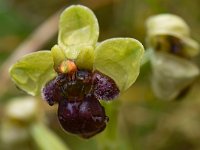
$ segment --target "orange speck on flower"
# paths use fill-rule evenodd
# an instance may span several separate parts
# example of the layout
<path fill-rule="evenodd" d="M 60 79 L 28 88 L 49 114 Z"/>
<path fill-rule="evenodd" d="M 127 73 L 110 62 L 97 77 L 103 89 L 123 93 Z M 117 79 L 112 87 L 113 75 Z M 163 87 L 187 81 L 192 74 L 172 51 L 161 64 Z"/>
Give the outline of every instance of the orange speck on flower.
<path fill-rule="evenodd" d="M 67 60 L 67 65 L 68 71 L 69 73 L 73 73 L 73 72 L 77 71 L 77 68 L 74 62 L 69 60 Z"/>
<path fill-rule="evenodd" d="M 73 73 L 78 70 L 77 69 L 77 68 L 74 62 L 70 60 L 66 60 L 62 61 L 63 62 L 59 65 L 58 69 L 60 73 Z"/>

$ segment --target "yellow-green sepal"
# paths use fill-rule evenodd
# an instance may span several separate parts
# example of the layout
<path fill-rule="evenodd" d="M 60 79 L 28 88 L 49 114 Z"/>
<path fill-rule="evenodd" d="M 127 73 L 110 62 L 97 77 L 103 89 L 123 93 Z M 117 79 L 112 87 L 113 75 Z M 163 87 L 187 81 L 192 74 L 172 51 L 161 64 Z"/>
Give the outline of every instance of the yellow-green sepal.
<path fill-rule="evenodd" d="M 115 82 L 120 90 L 121 91 L 123 91 L 130 87 L 135 81 L 139 74 L 141 61 L 144 51 L 143 45 L 138 41 L 134 39 L 130 38 L 114 38 L 105 41 L 99 44 L 95 50 L 94 57 L 94 70 L 97 70 L 106 75 L 112 78 Z"/>
<path fill-rule="evenodd" d="M 98 39 L 99 33 L 99 27 L 98 22 L 95 15 L 94 14 L 90 9 L 84 6 L 78 5 L 74 5 L 64 10 L 60 17 L 59 25 L 58 44 L 61 48 L 65 51 L 67 58 L 72 59 L 76 59 L 76 58 L 81 50 L 85 47 L 90 46 L 95 46 L 96 43 Z"/>
<path fill-rule="evenodd" d="M 40 94 L 41 89 L 44 85 L 47 82 L 51 79 L 56 76 L 56 73 L 53 68 L 54 64 L 52 56 L 50 51 L 39 51 L 24 56 L 18 61 L 13 65 L 11 67 L 9 70 L 10 75 L 15 84 L 21 89 L 31 95 L 36 95 Z"/>

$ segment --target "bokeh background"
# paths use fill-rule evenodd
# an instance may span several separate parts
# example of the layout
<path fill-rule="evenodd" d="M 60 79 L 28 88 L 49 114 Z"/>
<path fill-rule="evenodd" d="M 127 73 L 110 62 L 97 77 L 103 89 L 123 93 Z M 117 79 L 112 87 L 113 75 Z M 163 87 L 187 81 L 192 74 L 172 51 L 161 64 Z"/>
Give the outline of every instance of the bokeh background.
<path fill-rule="evenodd" d="M 119 97 L 119 99 L 104 105 L 110 120 L 105 131 L 89 140 L 84 140 L 64 132 L 61 128 L 57 120 L 56 110 L 58 106 L 50 107 L 39 97 L 34 99 L 39 102 L 36 119 L 30 123 L 17 122 L 17 126 L 24 129 L 28 135 L 21 139 L 15 138 L 5 138 L 14 135 L 22 135 L 18 128 L 12 127 L 16 125 L 16 120 L 10 120 L 7 114 L 8 107 L 14 98 L 23 99 L 23 97 L 28 95 L 17 89 L 10 79 L 7 72 L 10 65 L 20 57 L 27 53 L 43 49 L 50 49 L 57 41 L 57 29 L 58 15 L 64 8 L 73 4 L 82 4 L 92 9 L 96 15 L 98 19 L 100 27 L 100 34 L 99 41 L 114 37 L 130 37 L 138 39 L 145 47 L 145 37 L 146 33 L 145 26 L 145 20 L 150 16 L 161 13 L 172 13 L 180 16 L 188 23 L 191 28 L 191 33 L 193 38 L 200 42 L 200 12 L 199 8 L 200 4 L 200 0 L 174 0 L 172 1 L 166 0 L 70 0 L 0 0 L 0 127 L 0 149 L 5 150 L 35 150 L 39 149 L 46 150 L 50 150 L 53 148 L 48 146 L 52 141 L 44 140 L 46 132 L 52 134 L 54 143 L 64 145 L 64 149 L 79 150 L 92 150 L 96 149 L 103 150 L 109 150 L 113 149 L 118 150 L 200 150 L 200 80 L 197 79 L 180 101 L 165 101 L 156 99 L 151 89 L 150 82 L 150 77 L 151 69 L 149 64 L 144 65 L 141 69 L 140 76 L 133 86 Z M 48 131 L 32 135 L 30 129 L 35 122 L 39 122 L 45 126 Z M 11 127 L 5 129 L 5 122 L 9 122 Z M 196 62 L 200 65 L 200 56 L 196 56 Z M 38 136 L 41 142 L 36 140 Z"/>

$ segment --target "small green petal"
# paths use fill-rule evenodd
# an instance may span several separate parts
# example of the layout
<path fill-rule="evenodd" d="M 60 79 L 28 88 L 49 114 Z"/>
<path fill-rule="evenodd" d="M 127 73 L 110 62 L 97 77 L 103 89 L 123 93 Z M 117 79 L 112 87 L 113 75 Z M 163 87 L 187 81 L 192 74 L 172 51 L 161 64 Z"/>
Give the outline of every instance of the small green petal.
<path fill-rule="evenodd" d="M 80 52 L 76 60 L 76 62 L 75 62 L 79 69 L 87 69 L 91 70 L 93 69 L 94 55 L 94 48 L 90 46 L 91 47 L 87 47 Z"/>
<path fill-rule="evenodd" d="M 94 70 L 97 70 L 112 78 L 116 83 L 120 90 L 121 91 L 123 91 L 130 87 L 135 81 L 139 73 L 141 61 L 144 51 L 143 45 L 138 41 L 134 39 L 130 38 L 113 38 L 115 39 L 110 39 L 103 42 L 99 44 L 95 50 L 94 59 Z"/>
<path fill-rule="evenodd" d="M 98 39 L 99 33 L 99 29 L 98 22 L 95 15 L 94 14 L 89 8 L 83 6 L 77 5 L 75 5 L 68 8 L 61 14 L 59 24 L 59 28 L 58 43 L 61 48 L 66 52 L 66 56 L 70 59 L 76 59 L 76 58 L 81 50 L 82 47 L 89 46 L 95 46 L 96 43 Z"/>
<path fill-rule="evenodd" d="M 53 68 L 54 64 L 52 56 L 50 51 L 38 51 L 40 52 L 36 52 L 26 55 L 23 57 L 12 66 L 11 67 L 9 71 L 11 77 L 17 86 L 26 92 L 32 95 L 36 95 L 40 94 L 41 89 L 44 84 L 54 77 L 56 76 L 56 74 Z"/>
<path fill-rule="evenodd" d="M 57 69 L 59 65 L 60 65 L 63 60 L 67 60 L 66 59 L 64 52 L 58 45 L 54 45 L 51 50 L 51 53 L 53 58 L 54 64 L 54 68 Z"/>

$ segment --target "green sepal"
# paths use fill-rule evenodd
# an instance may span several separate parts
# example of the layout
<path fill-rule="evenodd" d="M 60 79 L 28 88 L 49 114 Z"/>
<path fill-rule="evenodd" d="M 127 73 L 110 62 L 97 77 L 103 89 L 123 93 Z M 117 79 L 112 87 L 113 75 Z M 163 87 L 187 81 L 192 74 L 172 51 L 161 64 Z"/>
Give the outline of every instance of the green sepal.
<path fill-rule="evenodd" d="M 44 85 L 47 82 L 51 79 L 56 76 L 56 73 L 53 68 L 54 64 L 52 56 L 50 51 L 39 51 L 24 56 L 12 66 L 11 67 L 9 71 L 10 75 L 12 79 L 19 88 L 33 96 L 36 95 L 40 94 L 41 89 Z"/>
<path fill-rule="evenodd" d="M 96 43 L 98 39 L 99 33 L 99 29 L 98 22 L 95 15 L 94 14 L 90 9 L 84 6 L 78 5 L 74 5 L 64 10 L 60 17 L 59 25 L 58 44 L 65 52 L 68 59 L 76 59 L 79 53 L 82 49 L 82 47 L 89 46 L 95 46 Z"/>
<path fill-rule="evenodd" d="M 141 61 L 144 51 L 143 45 L 138 41 L 134 39 L 130 38 L 114 38 L 105 41 L 99 44 L 95 50 L 94 57 L 94 70 L 97 70 L 113 79 L 121 91 L 123 91 L 130 87 L 135 81 L 139 74 Z"/>

